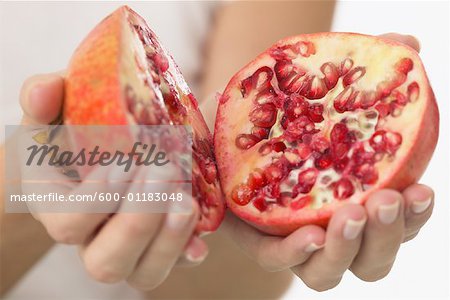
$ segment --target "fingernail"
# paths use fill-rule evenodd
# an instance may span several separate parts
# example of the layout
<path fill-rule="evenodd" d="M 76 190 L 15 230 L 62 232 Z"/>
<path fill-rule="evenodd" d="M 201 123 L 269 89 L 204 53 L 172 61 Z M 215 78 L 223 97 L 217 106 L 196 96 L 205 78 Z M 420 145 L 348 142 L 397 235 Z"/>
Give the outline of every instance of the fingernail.
<path fill-rule="evenodd" d="M 208 254 L 208 252 L 206 252 L 199 256 L 194 256 L 189 253 L 186 253 L 186 259 L 190 261 L 190 262 L 197 263 L 204 261 L 206 257 Z"/>
<path fill-rule="evenodd" d="M 318 245 L 315 243 L 310 243 L 304 250 L 304 251 L 309 253 L 314 252 L 324 247 L 324 244 L 320 245 Z"/>
<path fill-rule="evenodd" d="M 187 226 L 191 220 L 192 215 L 191 214 L 179 213 L 168 213 L 166 217 L 166 225 L 171 228 L 177 230 L 179 230 Z"/>
<path fill-rule="evenodd" d="M 186 252 L 185 255 L 186 259 L 190 261 L 191 262 L 195 263 L 199 263 L 203 261 L 204 261 L 208 254 L 208 251 L 204 251 L 206 252 L 202 252 L 195 255 L 189 252 Z"/>
<path fill-rule="evenodd" d="M 366 222 L 365 218 L 361 220 L 353 220 L 351 219 L 347 220 L 345 226 L 344 225 L 343 235 L 346 240 L 351 240 L 356 239 L 359 234 L 362 230 Z"/>
<path fill-rule="evenodd" d="M 430 205 L 432 200 L 431 196 L 430 198 L 424 201 L 414 201 L 412 205 L 412 211 L 417 214 L 423 213 Z"/>
<path fill-rule="evenodd" d="M 400 201 L 396 201 L 396 202 L 391 204 L 385 205 L 380 205 L 378 211 L 378 217 L 381 223 L 385 224 L 389 224 L 393 223 L 396 219 L 398 215 L 400 205 Z"/>

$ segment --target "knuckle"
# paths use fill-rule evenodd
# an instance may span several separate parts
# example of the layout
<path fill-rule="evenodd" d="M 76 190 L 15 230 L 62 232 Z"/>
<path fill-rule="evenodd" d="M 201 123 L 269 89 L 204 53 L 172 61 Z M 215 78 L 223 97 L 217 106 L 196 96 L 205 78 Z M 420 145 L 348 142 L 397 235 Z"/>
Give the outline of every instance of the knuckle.
<path fill-rule="evenodd" d="M 392 264 L 388 264 L 390 265 L 383 266 L 376 269 L 368 270 L 370 271 L 364 270 L 352 270 L 355 275 L 360 279 L 366 282 L 374 282 L 382 279 L 386 277 L 389 273 L 392 267 Z"/>
<path fill-rule="evenodd" d="M 132 277 L 127 279 L 127 283 L 133 288 L 142 291 L 149 291 L 154 289 L 160 285 L 162 281 L 162 280 L 155 281 L 148 278 L 145 279 L 141 278 L 136 278 Z"/>
<path fill-rule="evenodd" d="M 115 283 L 123 279 L 123 274 L 117 270 L 113 269 L 112 264 L 105 263 L 101 263 L 101 260 L 93 256 L 86 254 L 84 261 L 85 268 L 90 277 L 99 282 L 104 283 Z"/>
<path fill-rule="evenodd" d="M 409 241 L 413 239 L 418 235 L 419 231 L 416 232 L 408 235 L 405 235 L 403 242 L 404 243 Z"/>
<path fill-rule="evenodd" d="M 302 279 L 305 284 L 310 288 L 318 292 L 322 292 L 333 288 L 337 286 L 341 280 L 342 277 L 341 277 L 334 279 L 324 279 L 320 277 L 309 277 L 305 279 Z"/>
<path fill-rule="evenodd" d="M 69 245 L 79 244 L 83 243 L 85 239 L 85 236 L 83 235 L 69 224 L 56 224 L 47 227 L 47 231 L 51 238 L 53 238 L 56 242 L 64 244 L 71 244 Z"/>
<path fill-rule="evenodd" d="M 265 261 L 258 261 L 259 264 L 261 268 L 268 272 L 277 272 L 283 270 L 284 268 L 280 266 L 276 266 L 272 264 Z"/>
<path fill-rule="evenodd" d="M 128 216 L 124 218 L 124 222 L 123 224 L 125 229 L 127 233 L 133 236 L 144 236 L 148 234 L 151 229 L 151 226 L 149 226 L 149 222 L 144 220 L 144 219 L 139 217 L 135 218 L 132 216 L 128 217 Z M 147 215 L 149 216 L 145 216 L 145 218 L 149 217 L 152 218 L 151 214 Z"/>

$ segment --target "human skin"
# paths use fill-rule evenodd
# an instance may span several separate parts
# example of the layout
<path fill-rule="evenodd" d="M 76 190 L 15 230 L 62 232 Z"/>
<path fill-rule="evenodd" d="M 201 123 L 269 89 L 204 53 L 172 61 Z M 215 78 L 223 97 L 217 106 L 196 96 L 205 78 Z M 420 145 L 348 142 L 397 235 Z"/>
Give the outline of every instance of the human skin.
<path fill-rule="evenodd" d="M 369 200 L 366 206 L 350 205 L 339 210 L 332 219 L 328 231 L 312 226 L 303 227 L 286 238 L 278 238 L 265 236 L 229 214 L 221 229 L 215 234 L 205 238 L 210 248 L 210 257 L 197 268 L 175 268 L 164 283 L 149 293 L 149 297 L 164 298 L 234 298 L 238 297 L 255 298 L 278 298 L 289 285 L 292 274 L 296 274 L 310 287 L 317 290 L 323 290 L 333 287 L 338 283 L 343 272 L 349 268 L 361 279 L 371 281 L 384 277 L 390 269 L 401 242 L 415 236 L 431 214 L 432 206 L 432 191 L 423 185 L 412 185 L 401 194 L 395 191 L 381 191 Z M 288 5 L 300 5 L 295 7 L 274 8 L 270 2 L 266 4 L 258 3 L 261 14 L 245 14 L 253 8 L 246 2 L 225 7 L 216 19 L 216 26 L 211 35 L 208 59 L 206 63 L 203 86 L 204 94 L 220 90 L 230 76 L 242 65 L 279 38 L 299 32 L 297 28 L 303 28 L 305 32 L 312 31 L 327 31 L 330 23 L 308 27 L 304 24 L 315 24 L 310 20 L 301 19 L 300 24 L 289 24 L 296 18 L 287 18 L 286 14 L 302 9 L 301 4 L 294 2 Z M 63 78 L 57 76 L 54 83 L 56 88 L 51 89 L 54 97 L 51 103 L 30 103 L 25 95 L 22 100 L 25 116 L 24 122 L 35 121 L 41 123 L 49 123 L 59 112 L 62 98 L 58 96 L 57 81 Z M 258 24 L 258 20 L 252 18 L 262 18 L 269 13 L 272 21 L 281 26 L 266 28 L 264 38 L 259 36 L 253 40 L 251 24 Z M 393 223 L 385 225 L 379 221 L 379 210 L 391 213 L 396 206 L 400 209 Z M 404 42 L 418 49 L 417 41 L 407 36 L 391 35 L 390 37 Z M 206 105 L 205 116 L 212 123 L 215 109 Z M 321 20 L 330 20 L 332 8 L 328 11 L 319 7 L 315 8 L 326 15 Z M 354 220 L 346 232 L 353 239 L 345 239 L 343 232 L 348 220 Z M 153 288 L 155 283 L 150 280 L 140 288 Z M 424 212 L 417 214 L 412 211 L 413 205 L 416 209 L 426 207 Z M 223 41 L 235 46 L 233 51 L 222 45 Z M 181 257 L 178 265 L 192 265 Z M 34 257 L 39 257 L 39 251 L 35 251 Z M 267 270 L 280 272 L 264 272 L 263 268 Z M 7 221 L 2 214 L 2 223 Z M 313 9 L 310 2 L 307 9 Z M 284 20 L 289 20 L 288 24 L 283 24 Z M 212 100 L 205 104 L 215 104 Z M 379 248 L 383 247 L 384 251 L 380 253 Z M 48 112 L 53 109 L 53 116 Z M 235 241 L 236 248 L 230 240 Z M 245 45 L 253 45 L 251 49 Z M 27 83 L 33 85 L 34 80 Z M 240 35 L 232 34 L 239 31 Z M 263 284 L 270 281 L 271 285 Z"/>

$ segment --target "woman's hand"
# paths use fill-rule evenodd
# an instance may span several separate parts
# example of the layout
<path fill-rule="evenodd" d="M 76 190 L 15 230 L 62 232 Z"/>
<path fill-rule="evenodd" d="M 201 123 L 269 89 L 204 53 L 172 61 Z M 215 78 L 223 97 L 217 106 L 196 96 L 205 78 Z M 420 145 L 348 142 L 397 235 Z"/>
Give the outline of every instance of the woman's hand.
<path fill-rule="evenodd" d="M 271 271 L 276 271 L 289 268 L 309 287 L 318 291 L 322 291 L 335 287 L 340 281 L 344 272 L 348 269 L 361 279 L 367 281 L 376 281 L 386 276 L 392 267 L 398 250 L 402 243 L 414 238 L 431 215 L 433 206 L 433 191 L 425 185 L 413 184 L 401 193 L 394 190 L 380 190 L 373 194 L 364 206 L 353 204 L 348 204 L 335 212 L 331 219 L 326 231 L 320 227 L 311 225 L 302 227 L 285 238 L 264 235 L 229 213 L 224 224 L 224 229 L 250 257 L 254 258 L 264 268 Z M 419 51 L 419 43 L 414 37 L 390 33 L 381 36 L 401 42 Z"/>
<path fill-rule="evenodd" d="M 34 217 L 40 221 L 55 240 L 61 243 L 79 245 L 80 254 L 89 274 L 97 280 L 103 282 L 115 282 L 125 279 L 133 286 L 139 289 L 148 290 L 157 286 L 165 279 L 176 264 L 193 265 L 200 263 L 207 256 L 207 245 L 200 239 L 192 234 L 198 219 L 198 207 L 193 200 L 192 210 L 188 213 L 170 213 L 166 214 L 142 213 L 123 213 L 120 208 L 115 214 L 49 213 L 35 213 Z M 61 112 L 64 92 L 64 78 L 59 74 L 47 74 L 35 76 L 27 80 L 22 88 L 20 101 L 24 112 L 22 124 L 35 125 L 48 124 L 57 119 Z M 114 193 L 140 192 L 144 191 L 143 184 L 134 181 L 126 187 L 108 182 L 108 176 L 112 170 L 107 166 L 93 171 L 96 180 L 103 179 L 101 183 L 95 185 L 96 190 Z M 93 185 L 83 183 L 71 190 L 55 184 L 49 187 L 52 191 L 61 190 L 67 193 L 82 193 L 93 189 Z M 122 175 L 130 177 L 124 179 L 139 179 L 145 176 L 149 168 L 143 168 Z M 183 195 L 183 200 L 190 201 L 190 195 Z"/>
<path fill-rule="evenodd" d="M 258 262 L 261 266 L 270 271 L 277 271 L 289 268 L 308 286 L 314 290 L 321 291 L 335 287 L 340 281 L 345 271 L 349 269 L 359 278 L 366 281 L 376 281 L 386 276 L 392 267 L 398 250 L 401 244 L 415 237 L 431 215 L 433 206 L 433 191 L 425 185 L 416 184 L 410 186 L 401 193 L 393 190 L 380 190 L 373 194 L 364 206 L 354 204 L 348 204 L 335 212 L 326 231 L 320 227 L 312 225 L 302 227 L 285 238 L 280 237 L 268 236 L 251 227 L 231 214 L 227 215 L 223 228 L 240 247 L 247 254 Z"/>

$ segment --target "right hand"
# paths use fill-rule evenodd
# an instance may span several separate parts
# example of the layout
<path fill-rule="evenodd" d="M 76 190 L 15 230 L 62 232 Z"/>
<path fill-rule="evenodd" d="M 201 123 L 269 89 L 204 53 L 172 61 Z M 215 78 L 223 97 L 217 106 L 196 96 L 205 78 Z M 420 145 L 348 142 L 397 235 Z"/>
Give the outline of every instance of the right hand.
<path fill-rule="evenodd" d="M 208 252 L 207 245 L 198 237 L 192 234 L 198 220 L 199 210 L 196 201 L 192 201 L 192 210 L 188 213 L 169 213 L 165 214 L 135 213 L 124 213 L 119 210 L 113 214 L 51 213 L 34 213 L 33 216 L 40 221 L 54 240 L 60 243 L 78 245 L 80 249 L 80 253 L 86 269 L 93 278 L 101 282 L 111 283 L 126 279 L 129 284 L 138 289 L 145 290 L 150 290 L 162 283 L 175 265 L 195 265 L 203 261 Z M 28 125 L 46 125 L 57 119 L 61 112 L 64 95 L 64 78 L 58 73 L 33 76 L 27 80 L 22 87 L 20 101 L 24 113 L 21 124 Z M 108 182 L 108 168 L 100 168 L 94 171 L 97 179 L 105 179 L 102 184 L 96 185 L 94 189 L 113 193 L 117 192 L 122 193 L 142 189 L 142 185 L 133 182 L 124 190 Z M 67 193 L 75 191 L 53 184 L 52 191 L 62 190 Z M 145 169 L 141 167 L 133 176 L 145 175 Z M 91 189 L 82 182 L 75 189 Z"/>

